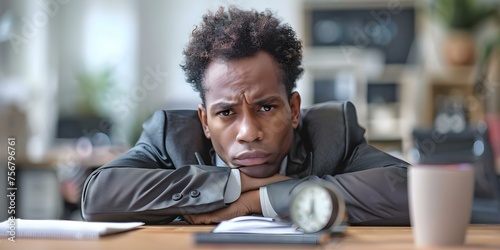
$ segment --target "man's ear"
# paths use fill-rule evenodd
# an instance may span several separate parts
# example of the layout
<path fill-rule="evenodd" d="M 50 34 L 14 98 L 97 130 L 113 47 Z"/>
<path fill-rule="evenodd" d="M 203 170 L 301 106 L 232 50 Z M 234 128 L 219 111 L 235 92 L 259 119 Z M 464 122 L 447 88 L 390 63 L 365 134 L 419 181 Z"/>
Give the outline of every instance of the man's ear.
<path fill-rule="evenodd" d="M 205 136 L 209 139 L 211 139 L 210 132 L 207 124 L 207 115 L 206 108 L 201 104 L 199 104 L 198 107 L 198 114 Z"/>
<path fill-rule="evenodd" d="M 292 123 L 294 130 L 299 125 L 300 117 L 300 112 L 301 98 L 299 93 L 297 92 L 293 92 L 291 96 L 289 101 L 292 117 Z"/>

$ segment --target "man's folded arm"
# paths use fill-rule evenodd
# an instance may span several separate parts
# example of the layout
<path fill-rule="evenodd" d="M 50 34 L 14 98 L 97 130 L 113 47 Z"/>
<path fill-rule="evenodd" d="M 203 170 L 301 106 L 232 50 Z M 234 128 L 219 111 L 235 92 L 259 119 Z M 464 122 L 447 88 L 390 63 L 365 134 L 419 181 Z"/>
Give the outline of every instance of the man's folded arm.
<path fill-rule="evenodd" d="M 167 223 L 175 219 L 177 215 L 205 213 L 222 208 L 225 204 L 223 196 L 231 169 L 211 166 L 195 165 L 185 166 L 175 170 L 158 168 L 145 168 L 122 166 L 105 166 L 93 172 L 86 181 L 82 194 L 82 215 L 86 220 L 95 221 L 140 221 L 150 224 Z M 123 161 L 141 161 L 125 157 Z M 118 165 L 121 160 L 113 163 Z"/>
<path fill-rule="evenodd" d="M 163 112 L 157 112 L 143 125 L 144 129 L 137 144 L 125 154 L 94 171 L 87 179 L 83 187 L 81 202 L 83 219 L 94 221 L 140 221 L 150 224 L 167 223 L 175 219 L 177 215 L 207 213 L 225 207 L 224 195 L 232 169 L 201 165 L 188 165 L 174 168 L 165 150 L 163 128 L 160 124 L 165 124 L 165 116 Z"/>
<path fill-rule="evenodd" d="M 322 178 L 330 182 L 341 191 L 345 199 L 348 216 L 348 222 L 353 225 L 409 225 L 409 220 L 408 207 L 406 189 L 399 185 L 397 179 L 389 180 L 386 178 L 397 178 L 402 172 L 407 170 L 396 167 L 385 167 L 365 170 L 351 173 L 341 174 L 333 176 L 327 175 Z M 267 186 L 267 191 L 272 207 L 278 216 L 286 218 L 289 214 L 289 208 L 288 206 L 293 188 L 305 180 L 313 181 L 320 178 L 315 176 L 311 176 L 304 179 L 298 180 L 294 179 L 273 184 Z M 394 185 L 394 190 L 390 187 Z"/>
<path fill-rule="evenodd" d="M 345 173 L 334 175 L 325 175 L 321 179 L 328 181 L 341 191 L 345 199 L 348 216 L 348 222 L 353 225 L 409 225 L 409 217 L 406 169 L 407 163 L 406 163 L 373 148 L 366 144 L 361 144 L 356 150 L 352 157 L 349 165 L 351 169 L 345 169 Z M 271 184 L 266 187 L 268 196 L 273 209 L 281 217 L 285 217 L 289 215 L 288 206 L 293 188 L 303 181 L 315 181 L 321 178 L 317 176 L 311 176 L 298 180 L 294 179 L 277 183 Z"/>

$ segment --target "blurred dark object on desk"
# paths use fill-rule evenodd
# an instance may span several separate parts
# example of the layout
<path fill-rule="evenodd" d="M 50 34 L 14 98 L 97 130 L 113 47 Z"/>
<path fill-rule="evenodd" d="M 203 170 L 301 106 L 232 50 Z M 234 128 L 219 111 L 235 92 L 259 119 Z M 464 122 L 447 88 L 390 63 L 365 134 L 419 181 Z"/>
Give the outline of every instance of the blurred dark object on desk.
<path fill-rule="evenodd" d="M 494 159 L 490 141 L 488 135 L 488 129 L 485 123 L 481 123 L 476 126 L 467 126 L 459 133 L 451 131 L 442 133 L 434 128 L 430 129 L 417 129 L 413 130 L 414 147 L 411 158 L 417 164 L 441 165 L 463 163 L 470 163 L 474 164 L 475 185 L 473 206 L 472 210 L 471 223 L 500 223 L 500 178 L 496 172 Z"/>
<path fill-rule="evenodd" d="M 109 145 L 94 146 L 89 138 L 81 137 L 76 141 L 74 145 L 70 146 L 61 147 L 52 151 L 50 157 L 54 163 L 60 185 L 61 193 L 64 200 L 64 211 L 61 219 L 78 220 L 82 220 L 80 213 L 80 200 L 82 188 L 86 179 L 92 171 L 112 160 L 124 153 L 128 148 L 124 147 Z"/>
<path fill-rule="evenodd" d="M 97 112 L 90 112 L 90 115 L 76 115 L 59 117 L 57 124 L 57 130 L 55 144 L 56 146 L 51 150 L 47 156 L 47 161 L 49 161 L 56 171 L 62 197 L 64 201 L 64 210 L 60 219 L 77 220 L 82 220 L 80 213 L 80 200 L 83 184 L 92 171 L 105 164 L 124 153 L 129 148 L 126 146 L 115 145 L 112 138 L 112 133 L 113 125 L 110 119 L 97 115 Z"/>
<path fill-rule="evenodd" d="M 70 138 L 91 137 L 96 134 L 101 133 L 110 136 L 112 128 L 112 123 L 109 119 L 96 116 L 87 117 L 81 116 L 83 117 L 74 116 L 76 117 L 63 117 L 59 118 L 57 125 L 57 138 Z"/>
<path fill-rule="evenodd" d="M 25 111 L 16 105 L 8 105 L 4 106 L 0 105 L 0 129 L 1 133 L 0 138 L 0 145 L 2 149 L 0 152 L 0 159 L 7 159 L 8 153 L 7 149 L 8 145 L 8 141 L 7 138 L 11 138 L 15 139 L 15 147 L 17 150 L 16 154 L 18 158 L 27 158 L 27 147 L 28 143 L 29 135 L 28 123 Z"/>
<path fill-rule="evenodd" d="M 474 93 L 478 100 L 483 101 L 485 118 L 484 119 L 488 126 L 488 134 L 492 148 L 497 173 L 500 173 L 500 34 L 496 38 L 486 43 L 483 50 L 482 57 L 480 60 L 474 87 Z"/>

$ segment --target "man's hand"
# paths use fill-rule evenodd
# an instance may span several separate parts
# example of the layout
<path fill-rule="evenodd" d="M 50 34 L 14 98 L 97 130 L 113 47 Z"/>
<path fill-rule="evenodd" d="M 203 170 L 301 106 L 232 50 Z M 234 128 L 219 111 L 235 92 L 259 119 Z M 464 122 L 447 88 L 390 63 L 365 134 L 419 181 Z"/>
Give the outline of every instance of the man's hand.
<path fill-rule="evenodd" d="M 277 174 L 267 178 L 258 178 L 250 177 L 240 171 L 241 185 L 241 194 L 239 198 L 229 206 L 227 207 L 210 213 L 193 215 L 184 215 L 183 217 L 191 223 L 194 224 L 211 224 L 216 223 L 236 217 L 251 214 L 262 214 L 260 199 L 259 188 L 273 183 L 291 179 L 291 177 Z"/>
<path fill-rule="evenodd" d="M 224 220 L 231 219 L 235 217 L 240 216 L 251 214 L 262 214 L 260 201 L 259 190 L 255 190 L 243 193 L 238 199 L 229 206 L 225 208 L 209 213 L 205 214 L 189 215 L 182 216 L 192 224 L 209 224 L 218 223 Z"/>
<path fill-rule="evenodd" d="M 259 188 L 273 183 L 291 179 L 291 177 L 286 176 L 278 174 L 276 174 L 270 177 L 264 178 L 257 178 L 251 177 L 241 172 L 240 171 L 241 185 L 241 192 L 242 194 L 248 191 L 253 190 L 259 189 Z"/>

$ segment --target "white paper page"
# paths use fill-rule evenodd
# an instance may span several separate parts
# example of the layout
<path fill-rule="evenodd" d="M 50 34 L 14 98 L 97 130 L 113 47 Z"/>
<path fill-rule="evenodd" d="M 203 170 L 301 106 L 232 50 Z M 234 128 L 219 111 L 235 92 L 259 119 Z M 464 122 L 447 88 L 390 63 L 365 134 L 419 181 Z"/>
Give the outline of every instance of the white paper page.
<path fill-rule="evenodd" d="M 227 221 L 223 221 L 211 232 L 216 233 L 242 233 L 265 234 L 303 234 L 303 232 L 298 229 L 289 222 L 281 221 L 275 219 L 258 216 L 240 216 Z"/>
<path fill-rule="evenodd" d="M 15 228 L 15 236 L 21 238 L 25 237 L 38 238 L 62 238 L 85 239 L 96 239 L 103 235 L 131 230 L 145 224 L 140 222 L 92 222 L 61 220 L 35 220 L 15 219 L 15 225 L 9 220 L 0 223 L 0 236 L 6 237 L 10 237 L 11 229 Z"/>

